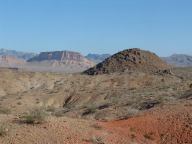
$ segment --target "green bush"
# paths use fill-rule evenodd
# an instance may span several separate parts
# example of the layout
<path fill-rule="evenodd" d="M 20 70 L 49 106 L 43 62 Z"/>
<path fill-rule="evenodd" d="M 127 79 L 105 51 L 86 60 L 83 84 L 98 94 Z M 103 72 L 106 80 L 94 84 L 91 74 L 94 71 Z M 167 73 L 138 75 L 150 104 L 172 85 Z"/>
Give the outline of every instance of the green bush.
<path fill-rule="evenodd" d="M 48 115 L 47 114 L 44 109 L 40 108 L 39 109 L 35 109 L 31 111 L 30 112 L 25 114 L 21 117 L 23 122 L 29 124 L 39 124 L 45 122 Z"/>

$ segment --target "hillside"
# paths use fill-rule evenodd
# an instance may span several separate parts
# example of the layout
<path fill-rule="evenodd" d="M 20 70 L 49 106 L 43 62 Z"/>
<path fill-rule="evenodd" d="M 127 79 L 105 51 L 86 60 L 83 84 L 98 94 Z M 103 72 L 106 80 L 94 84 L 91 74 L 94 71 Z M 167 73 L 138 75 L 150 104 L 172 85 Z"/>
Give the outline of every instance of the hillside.
<path fill-rule="evenodd" d="M 20 66 L 25 64 L 25 60 L 17 58 L 13 56 L 7 56 L 5 55 L 1 56 L 0 54 L 0 67 L 15 67 Z"/>
<path fill-rule="evenodd" d="M 163 60 L 169 64 L 176 67 L 191 67 L 192 65 L 192 56 L 188 55 L 180 54 L 175 54 L 169 57 L 163 57 L 162 60 Z"/>
<path fill-rule="evenodd" d="M 85 57 L 88 59 L 91 61 L 92 61 L 97 64 L 103 61 L 107 58 L 111 56 L 110 54 L 89 54 Z"/>
<path fill-rule="evenodd" d="M 1 48 L 0 51 L 0 55 L 3 56 L 3 55 L 8 56 L 13 56 L 19 59 L 22 59 L 27 60 L 35 56 L 36 54 L 35 53 L 23 52 L 18 51 L 14 50 L 12 50 Z"/>
<path fill-rule="evenodd" d="M 136 48 L 132 48 L 134 49 L 128 49 L 115 54 L 108 58 L 104 61 L 89 69 L 84 72 L 85 73 L 90 75 L 101 74 L 107 74 L 117 72 L 135 71 L 148 72 L 156 72 L 160 70 L 164 70 L 169 69 L 169 66 L 156 55 L 155 54 L 148 51 L 146 51 Z"/>
<path fill-rule="evenodd" d="M 78 52 L 66 51 L 52 51 L 50 52 L 42 52 L 38 55 L 28 60 L 26 65 L 25 68 L 26 69 L 30 71 L 38 71 L 57 72 L 66 72 L 68 73 L 81 72 L 93 66 L 95 64 L 91 61 L 90 61 L 83 56 L 79 53 Z"/>
<path fill-rule="evenodd" d="M 115 73 L 108 75 L 99 75 L 93 76 L 78 74 L 62 74 L 50 73 L 28 72 L 15 69 L 2 69 L 1 67 L 0 72 L 0 127 L 5 126 L 8 131 L 6 136 L 0 136 L 0 143 L 5 144 L 10 143 L 19 144 L 48 143 L 53 144 L 57 143 L 59 144 L 64 142 L 72 144 L 92 144 L 97 137 L 101 137 L 103 142 L 108 144 L 126 144 L 133 140 L 138 143 L 148 144 L 161 143 L 170 144 L 172 140 L 176 144 L 180 144 L 184 142 L 191 144 L 191 116 L 192 78 L 191 69 L 185 68 L 173 69 L 174 75 L 160 75 L 140 72 L 136 71 L 132 73 Z M 38 108 L 42 109 L 50 116 L 41 124 L 26 124 L 21 121 L 23 114 Z"/>

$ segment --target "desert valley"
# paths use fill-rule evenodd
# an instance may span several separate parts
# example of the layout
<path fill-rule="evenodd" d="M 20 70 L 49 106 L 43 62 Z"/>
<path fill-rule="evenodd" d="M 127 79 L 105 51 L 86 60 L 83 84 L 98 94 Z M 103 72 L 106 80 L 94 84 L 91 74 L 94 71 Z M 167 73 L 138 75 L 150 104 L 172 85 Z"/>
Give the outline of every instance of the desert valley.
<path fill-rule="evenodd" d="M 84 56 L 77 52 L 65 51 L 61 51 L 43 52 L 39 54 L 31 53 L 25 53 L 2 49 L 0 51 L 0 76 L 0 143 L 3 144 L 192 144 L 192 61 L 192 57 L 185 55 L 175 55 L 165 58 L 161 58 L 152 52 L 136 48 L 122 50 L 114 55 L 105 54 L 101 55 L 91 54 Z"/>

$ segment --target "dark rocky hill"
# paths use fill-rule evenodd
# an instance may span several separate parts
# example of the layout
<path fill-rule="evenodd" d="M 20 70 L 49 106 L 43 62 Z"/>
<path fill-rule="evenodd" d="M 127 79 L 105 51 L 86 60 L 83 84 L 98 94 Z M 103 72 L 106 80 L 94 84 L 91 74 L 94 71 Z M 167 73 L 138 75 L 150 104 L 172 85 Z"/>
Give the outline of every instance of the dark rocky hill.
<path fill-rule="evenodd" d="M 93 67 L 85 71 L 84 73 L 89 75 L 106 74 L 117 72 L 135 71 L 150 72 L 156 72 L 160 70 L 164 70 L 169 69 L 169 66 L 155 54 L 148 51 L 143 50 L 136 48 L 132 48 L 134 49 L 128 49 L 120 52 L 108 58 L 104 61 Z"/>

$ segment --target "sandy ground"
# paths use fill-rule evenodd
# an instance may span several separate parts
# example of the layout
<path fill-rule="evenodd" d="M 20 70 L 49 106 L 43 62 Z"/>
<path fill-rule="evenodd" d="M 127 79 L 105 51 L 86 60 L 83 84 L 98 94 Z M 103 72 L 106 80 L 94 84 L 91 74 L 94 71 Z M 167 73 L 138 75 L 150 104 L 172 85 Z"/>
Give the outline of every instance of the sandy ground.
<path fill-rule="evenodd" d="M 1 76 L 0 81 L 0 125 L 6 126 L 7 134 L 3 137 L 0 136 L 0 144 L 192 144 L 192 76 L 191 69 L 184 69 L 175 71 L 176 75 L 149 75 L 142 73 L 132 73 L 92 76 L 76 74 L 33 73 L 14 70 L 0 69 Z M 43 124 L 29 125 L 20 122 L 19 115 L 31 109 L 42 106 L 50 109 L 54 111 L 58 110 L 70 110 L 66 113 L 61 117 L 57 117 L 52 113 Z M 153 102 L 159 103 L 153 107 Z M 7 110 L 11 113 L 6 115 Z M 120 118 L 125 120 L 116 120 Z M 100 121 L 104 119 L 109 121 Z"/>
<path fill-rule="evenodd" d="M 134 117 L 130 118 L 126 120 L 112 121 L 105 122 L 88 120 L 77 119 L 67 118 L 68 117 L 57 118 L 52 116 L 48 118 L 46 122 L 42 124 L 33 125 L 29 125 L 20 123 L 16 120 L 14 116 L 10 116 L 0 115 L 1 122 L 6 122 L 7 125 L 9 125 L 9 131 L 6 137 L 0 137 L 0 143 L 3 144 L 103 144 L 168 144 L 192 144 L 192 101 L 187 102 L 182 102 L 178 104 L 168 105 L 153 109 L 149 111 Z"/>
<path fill-rule="evenodd" d="M 134 143 L 143 144 L 191 144 L 192 142 L 192 103 L 190 100 L 190 102 L 169 106 L 165 106 L 152 110 L 141 115 L 126 120 L 118 121 L 114 121 L 102 124 L 105 128 L 115 134 L 112 134 L 114 135 L 107 137 L 108 141 L 113 141 L 113 143 L 120 144 Z"/>

